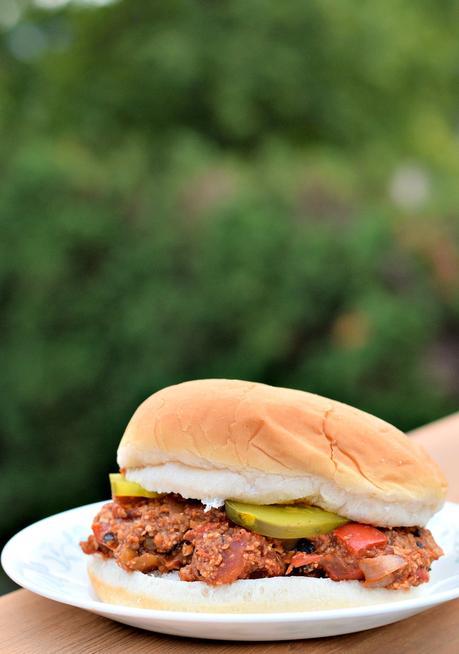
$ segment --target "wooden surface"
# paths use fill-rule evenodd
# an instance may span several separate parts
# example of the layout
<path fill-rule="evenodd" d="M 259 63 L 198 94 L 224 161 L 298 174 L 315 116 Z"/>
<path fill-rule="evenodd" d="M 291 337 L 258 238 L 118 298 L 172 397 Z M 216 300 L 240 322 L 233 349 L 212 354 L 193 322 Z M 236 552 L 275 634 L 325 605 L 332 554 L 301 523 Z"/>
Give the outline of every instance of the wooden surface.
<path fill-rule="evenodd" d="M 0 653 L 5 654 L 218 654 L 384 654 L 457 654 L 459 650 L 459 599 L 399 623 L 350 635 L 330 638 L 299 641 L 263 643 L 239 643 L 199 640 L 169 637 L 128 627 L 79 609 L 73 608 L 44 599 L 28 591 L 20 590 L 0 598 Z"/>
<path fill-rule="evenodd" d="M 399 623 L 360 633 L 331 638 L 273 643 L 239 643 L 207 641 L 168 637 L 130 628 L 84 611 L 47 600 L 23 589 L 0 597 L 0 654 L 7 654 L 158 654 L 197 654 L 202 652 L 211 654 L 346 654 L 378 654 L 382 652 L 401 654 L 459 654 L 459 600 L 453 601 Z M 450 483 L 449 498 L 459 502 L 459 476 L 456 471 L 459 454 L 459 414 L 450 417 L 416 431 L 413 435 L 443 467 Z"/>

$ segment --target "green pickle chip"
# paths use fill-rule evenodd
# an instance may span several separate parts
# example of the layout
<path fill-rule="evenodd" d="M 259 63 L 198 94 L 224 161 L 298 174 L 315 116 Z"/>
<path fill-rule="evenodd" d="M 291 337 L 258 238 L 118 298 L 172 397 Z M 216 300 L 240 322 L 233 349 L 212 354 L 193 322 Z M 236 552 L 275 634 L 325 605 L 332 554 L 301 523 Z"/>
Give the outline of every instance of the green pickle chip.
<path fill-rule="evenodd" d="M 126 497 L 138 497 L 155 498 L 159 496 L 158 493 L 146 490 L 140 484 L 127 480 L 121 473 L 111 473 L 109 476 L 110 480 L 112 496 L 117 497 L 125 496 Z"/>
<path fill-rule="evenodd" d="M 308 538 L 327 533 L 350 521 L 345 518 L 317 507 L 304 505 L 262 505 L 248 504 L 231 500 L 226 500 L 225 505 L 226 514 L 231 521 L 256 533 L 273 538 L 283 539 Z"/>

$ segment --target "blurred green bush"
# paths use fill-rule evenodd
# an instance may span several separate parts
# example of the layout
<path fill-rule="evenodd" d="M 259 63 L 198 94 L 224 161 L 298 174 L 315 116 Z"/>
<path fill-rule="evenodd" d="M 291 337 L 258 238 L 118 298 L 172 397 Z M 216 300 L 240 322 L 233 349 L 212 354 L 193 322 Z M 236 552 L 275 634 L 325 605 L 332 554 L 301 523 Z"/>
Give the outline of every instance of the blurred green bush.
<path fill-rule="evenodd" d="M 228 3 L 128 0 L 104 7 L 68 6 L 53 12 L 32 8 L 0 33 L 0 280 L 2 321 L 0 395 L 0 531 L 3 538 L 26 523 L 45 514 L 107 496 L 106 474 L 115 467 L 115 448 L 135 405 L 156 389 L 188 378 L 236 377 L 307 389 L 343 400 L 409 429 L 456 409 L 459 386 L 459 155 L 457 125 L 458 1 L 409 4 L 396 0 L 379 4 L 253 0 Z"/>

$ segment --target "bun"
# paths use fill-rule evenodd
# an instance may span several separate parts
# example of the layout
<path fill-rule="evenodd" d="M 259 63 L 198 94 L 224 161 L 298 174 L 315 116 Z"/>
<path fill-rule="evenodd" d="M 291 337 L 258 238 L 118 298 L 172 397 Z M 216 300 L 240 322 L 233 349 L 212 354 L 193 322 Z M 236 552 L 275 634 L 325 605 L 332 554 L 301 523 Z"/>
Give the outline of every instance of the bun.
<path fill-rule="evenodd" d="M 149 575 L 138 572 L 126 572 L 112 559 L 104 559 L 97 555 L 91 555 L 88 567 L 89 576 L 96 595 L 103 602 L 141 608 L 182 611 L 222 613 L 247 613 L 304 611 L 330 609 L 377 604 L 410 599 L 420 594 L 419 588 L 397 591 L 382 589 L 366 589 L 357 581 L 336 582 L 326 579 L 302 577 L 278 577 L 236 581 L 229 585 L 210 586 L 203 582 L 184 582 L 179 579 L 177 573 L 162 575 Z"/>
<path fill-rule="evenodd" d="M 302 499 L 355 520 L 383 526 L 423 525 L 442 504 L 446 493 L 446 482 L 438 467 L 422 448 L 393 426 L 369 414 L 336 401 L 306 392 L 235 380 L 214 379 L 185 382 L 157 392 L 140 405 L 128 425 L 118 450 L 118 462 L 128 478 L 158 492 L 176 492 L 187 498 L 196 498 L 216 505 L 229 498 L 263 504 Z"/>

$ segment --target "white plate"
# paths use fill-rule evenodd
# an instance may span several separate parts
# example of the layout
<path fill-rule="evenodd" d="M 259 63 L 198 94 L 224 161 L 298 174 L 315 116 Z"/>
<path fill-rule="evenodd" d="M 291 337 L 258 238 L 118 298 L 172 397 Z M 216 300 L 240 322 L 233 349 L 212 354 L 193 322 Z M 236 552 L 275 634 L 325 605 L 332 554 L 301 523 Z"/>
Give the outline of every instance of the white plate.
<path fill-rule="evenodd" d="M 82 608 L 123 623 L 149 630 L 172 635 L 229 640 L 287 640 L 339 635 L 381 626 L 404 619 L 443 602 L 459 597 L 459 504 L 447 503 L 428 525 L 446 555 L 433 565 L 430 582 L 422 587 L 421 594 L 413 599 L 357 608 L 290 613 L 210 614 L 141 609 L 102 603 L 96 599 L 89 586 L 86 571 L 86 558 L 77 544 L 90 533 L 90 524 L 102 502 L 73 509 L 42 520 L 21 531 L 8 542 L 2 553 L 1 562 L 8 575 L 21 586 L 50 599 Z"/>

